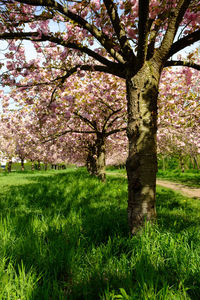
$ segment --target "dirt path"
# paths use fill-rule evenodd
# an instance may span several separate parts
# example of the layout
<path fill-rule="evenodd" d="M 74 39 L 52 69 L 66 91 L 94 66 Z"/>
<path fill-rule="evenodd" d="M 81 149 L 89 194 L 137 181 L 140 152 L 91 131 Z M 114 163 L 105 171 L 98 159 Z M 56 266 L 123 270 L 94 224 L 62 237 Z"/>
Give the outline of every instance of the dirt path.
<path fill-rule="evenodd" d="M 189 187 L 179 183 L 172 182 L 165 180 L 157 179 L 156 181 L 157 185 L 159 185 L 163 187 L 169 188 L 180 192 L 184 195 L 188 197 L 195 198 L 199 198 L 200 200 L 200 188 L 197 188 Z M 123 174 L 115 172 L 107 172 L 108 175 L 113 175 L 126 177 L 126 174 Z"/>
<path fill-rule="evenodd" d="M 179 183 L 172 182 L 164 180 L 158 179 L 157 178 L 156 183 L 159 185 L 168 188 L 178 191 L 180 191 L 183 195 L 194 198 L 199 198 L 200 200 L 200 188 L 198 188 L 188 187 Z"/>

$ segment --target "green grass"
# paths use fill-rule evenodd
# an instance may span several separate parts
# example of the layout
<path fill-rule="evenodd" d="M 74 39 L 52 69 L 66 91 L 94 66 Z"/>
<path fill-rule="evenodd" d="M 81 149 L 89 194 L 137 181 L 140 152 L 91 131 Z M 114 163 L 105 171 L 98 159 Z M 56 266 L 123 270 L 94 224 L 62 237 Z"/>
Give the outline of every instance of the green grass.
<path fill-rule="evenodd" d="M 159 169 L 157 174 L 157 178 L 162 179 L 166 179 L 166 180 L 178 182 L 188 186 L 200 188 L 200 171 L 191 169 L 190 170 L 186 170 L 184 173 L 179 169 L 170 170 L 170 169 L 164 171 L 160 169 Z M 126 176 L 126 169 L 115 169 L 110 167 L 109 169 L 108 167 L 107 173 L 110 175 L 117 176 L 122 175 Z"/>
<path fill-rule="evenodd" d="M 199 212 L 200 204 L 199 200 L 192 200 L 170 190 L 158 187 L 157 192 L 157 223 L 153 225 L 149 224 L 136 236 L 130 238 L 127 222 L 127 187 L 126 180 L 123 176 L 109 175 L 106 183 L 100 182 L 96 179 L 89 176 L 83 168 L 58 171 L 15 173 L 0 175 L 0 299 L 100 299 L 104 300 L 125 299 L 181 299 L 200 299 L 200 216 Z"/>
<path fill-rule="evenodd" d="M 167 180 L 179 182 L 188 186 L 199 187 L 200 187 L 200 171 L 196 170 L 186 170 L 184 173 L 180 171 L 182 170 L 176 169 L 174 170 L 164 170 L 166 171 L 159 170 L 157 174 L 157 177 L 161 179 L 167 179 Z"/>

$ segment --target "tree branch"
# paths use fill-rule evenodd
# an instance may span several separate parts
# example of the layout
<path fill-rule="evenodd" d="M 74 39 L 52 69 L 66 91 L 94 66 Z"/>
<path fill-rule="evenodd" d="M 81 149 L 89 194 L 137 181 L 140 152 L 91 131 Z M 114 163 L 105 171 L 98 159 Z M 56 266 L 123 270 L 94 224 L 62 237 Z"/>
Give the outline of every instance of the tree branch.
<path fill-rule="evenodd" d="M 127 127 L 123 128 L 117 129 L 115 129 L 111 131 L 106 133 L 105 136 L 108 137 L 108 136 L 113 134 L 116 133 L 121 132 L 127 130 Z"/>
<path fill-rule="evenodd" d="M 54 79 L 50 80 L 46 82 L 42 82 L 31 84 L 17 84 L 17 87 L 20 88 L 31 88 L 35 86 L 49 85 L 49 84 L 57 82 L 55 81 L 60 81 L 60 83 L 61 84 L 57 85 L 56 89 L 62 84 L 66 81 L 65 80 L 75 73 L 79 70 L 83 71 L 98 72 L 103 72 L 118 76 L 124 78 L 122 73 L 117 72 L 119 71 L 119 70 L 115 72 L 115 70 L 111 70 L 111 69 L 105 66 L 97 65 L 78 65 L 74 67 L 73 67 L 65 73 L 65 75 L 57 77 Z"/>
<path fill-rule="evenodd" d="M 194 43 L 200 40 L 200 29 L 196 31 L 191 33 L 175 42 L 171 47 L 171 48 L 167 56 L 168 59 L 173 55 L 188 46 L 189 46 Z"/>
<path fill-rule="evenodd" d="M 147 59 L 149 59 L 153 56 L 157 35 L 160 29 L 163 25 L 166 20 L 169 13 L 170 12 L 168 12 L 164 10 L 163 12 L 164 4 L 165 6 L 165 1 L 163 1 L 163 3 L 161 5 L 161 11 L 163 11 L 159 14 L 158 14 L 156 22 L 153 29 L 151 29 L 151 27 L 155 20 L 149 19 L 149 27 L 148 29 L 150 33 L 149 42 L 147 53 Z"/>
<path fill-rule="evenodd" d="M 18 0 L 18 2 L 28 4 L 34 6 L 44 6 L 53 8 L 66 17 L 67 17 L 75 22 L 82 28 L 86 30 L 92 34 L 92 36 L 96 38 L 100 43 L 108 52 L 112 57 L 122 63 L 124 63 L 124 60 L 122 56 L 115 50 L 114 51 L 114 46 L 118 46 L 101 31 L 95 26 L 92 24 L 88 23 L 85 19 L 69 10 L 67 6 L 61 5 L 60 3 L 53 0 Z"/>
<path fill-rule="evenodd" d="M 43 144 L 53 140 L 55 140 L 60 137 L 67 134 L 68 133 L 78 133 L 85 134 L 83 133 L 88 134 L 94 134 L 97 132 L 93 131 L 83 131 L 75 130 L 69 129 L 71 130 L 67 130 L 63 132 L 53 136 L 51 135 L 49 139 L 42 142 L 41 143 Z"/>
<path fill-rule="evenodd" d="M 108 73 L 114 75 L 119 76 L 117 77 L 125 78 L 125 76 L 122 69 L 121 71 L 120 68 L 116 69 L 112 69 L 108 67 L 99 65 L 78 65 L 67 71 L 67 73 L 63 76 L 58 78 L 55 80 L 61 79 L 62 81 L 63 82 L 74 73 L 79 69 L 83 71 L 88 71 L 95 72 L 95 71 Z"/>
<path fill-rule="evenodd" d="M 174 39 L 177 32 L 178 27 L 181 22 L 185 12 L 187 9 L 191 1 L 192 0 L 179 0 L 176 7 L 175 8 L 171 8 L 170 16 L 168 20 L 168 26 L 164 37 L 160 47 L 159 48 L 156 52 L 156 53 L 155 57 L 161 59 L 167 59 L 167 56 L 169 52 Z"/>
<path fill-rule="evenodd" d="M 139 14 L 138 33 L 139 31 L 138 44 L 137 56 L 138 62 L 138 67 L 141 67 L 145 61 L 147 53 L 148 36 L 148 32 L 149 14 L 149 0 L 139 0 Z"/>
<path fill-rule="evenodd" d="M 180 61 L 176 60 L 177 61 L 172 60 L 174 61 L 167 61 L 164 66 L 164 67 L 177 66 L 190 67 L 200 71 L 200 65 L 196 64 L 196 63 L 184 61 Z"/>
<path fill-rule="evenodd" d="M 122 110 L 122 108 L 119 109 L 114 111 L 114 109 L 111 114 L 108 114 L 110 115 L 106 118 L 103 128 L 104 131 L 106 128 L 106 126 L 111 117 L 116 114 Z M 115 117 L 108 125 L 107 128 L 112 126 L 115 121 L 120 117 L 119 116 Z"/>
<path fill-rule="evenodd" d="M 130 62 L 130 57 L 132 57 L 132 61 L 135 57 L 135 56 L 130 45 L 125 31 L 121 25 L 120 19 L 117 11 L 116 4 L 113 0 L 103 0 L 105 5 L 112 24 L 116 34 L 121 47 L 121 50 L 126 61 L 129 60 Z"/>
<path fill-rule="evenodd" d="M 86 54 L 103 64 L 111 67 L 117 65 L 117 63 L 112 62 L 85 46 L 83 46 L 74 42 L 69 42 L 65 41 L 61 38 L 50 35 L 41 34 L 41 37 L 39 33 L 40 32 L 9 32 L 7 33 L 5 32 L 0 34 L 0 39 L 7 39 L 5 40 L 12 39 L 10 40 L 17 39 L 28 40 L 32 41 L 41 42 L 49 41 L 67 48 L 78 50 L 81 52 Z"/>
<path fill-rule="evenodd" d="M 95 130 L 96 133 L 97 129 L 96 124 L 92 122 L 88 119 L 84 117 L 77 112 L 75 112 L 73 113 L 77 116 L 91 127 Z"/>

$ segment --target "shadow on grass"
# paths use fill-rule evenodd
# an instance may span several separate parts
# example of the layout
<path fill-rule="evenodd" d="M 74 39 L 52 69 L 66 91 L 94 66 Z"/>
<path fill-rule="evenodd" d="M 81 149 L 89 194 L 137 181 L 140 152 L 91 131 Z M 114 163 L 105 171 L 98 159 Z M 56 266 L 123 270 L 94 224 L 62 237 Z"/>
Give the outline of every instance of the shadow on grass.
<path fill-rule="evenodd" d="M 186 197 L 182 196 L 182 195 L 171 190 L 170 189 L 158 188 L 157 195 L 157 200 L 158 222 L 159 226 L 164 230 L 173 233 L 179 233 L 182 231 L 194 230 L 195 227 L 198 228 L 200 223 L 200 216 L 195 209 L 199 206 L 200 209 L 200 202 L 198 199 L 192 200 Z M 193 206 L 194 202 L 197 206 L 197 207 Z"/>
<path fill-rule="evenodd" d="M 119 191 L 114 199 L 110 187 L 92 178 L 80 170 L 76 173 L 67 173 L 65 172 L 48 176 L 30 174 L 31 184 L 16 186 L 10 186 L 6 193 L 2 195 L 0 206 L 2 213 L 2 218 L 7 217 L 7 228 L 10 232 L 12 239 L 8 239 L 4 246 L 4 252 L 6 256 L 14 258 L 16 266 L 22 261 L 28 271 L 33 265 L 38 272 L 42 274 L 41 286 L 36 294 L 37 295 L 49 289 L 47 299 L 49 299 L 53 286 L 46 288 L 49 281 L 54 282 L 63 278 L 69 281 L 71 272 L 73 258 L 77 252 L 77 247 L 82 252 L 93 244 L 97 246 L 107 241 L 109 237 L 114 235 L 127 236 L 128 230 L 126 215 L 126 208 L 121 205 L 121 198 L 126 199 L 126 191 Z M 109 185 L 121 185 L 122 179 L 110 179 Z M 113 199 L 116 204 L 112 203 Z M 29 179 L 28 175 L 25 179 Z"/>
<path fill-rule="evenodd" d="M 141 285 L 150 286 L 154 282 L 158 290 L 162 288 L 165 281 L 170 285 L 174 285 L 174 279 L 177 275 L 171 267 L 171 272 L 163 266 L 155 267 L 150 258 L 150 254 L 145 252 L 139 256 L 143 248 L 141 236 L 129 238 L 126 207 L 127 193 L 126 178 L 109 177 L 106 184 L 88 176 L 84 169 L 69 172 L 65 171 L 48 175 L 30 174 L 25 174 L 26 180 L 32 180 L 30 184 L 12 187 L 3 196 L 1 203 L 2 218 L 7 217 L 7 229 L 10 235 L 5 240 L 3 251 L 7 257 L 12 257 L 16 267 L 22 260 L 27 271 L 33 268 L 41 277 L 34 291 L 33 299 L 98 299 L 108 287 L 116 291 L 123 286 L 127 291 L 132 291 L 136 298 L 140 293 Z M 191 211 L 188 217 L 184 212 L 185 207 L 175 193 L 162 189 L 158 193 L 158 223 L 163 232 L 177 233 L 194 227 L 198 228 L 199 220 L 192 217 L 192 208 L 188 207 Z M 196 274 L 194 277 L 188 277 L 188 285 L 197 278 Z"/>

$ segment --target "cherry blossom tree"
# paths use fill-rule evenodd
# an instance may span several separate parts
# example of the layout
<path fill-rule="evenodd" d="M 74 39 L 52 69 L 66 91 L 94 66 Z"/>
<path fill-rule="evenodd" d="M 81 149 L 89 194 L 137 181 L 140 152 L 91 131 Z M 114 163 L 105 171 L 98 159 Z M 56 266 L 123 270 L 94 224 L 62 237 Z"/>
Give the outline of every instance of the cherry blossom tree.
<path fill-rule="evenodd" d="M 57 136 L 67 133 L 73 133 L 71 132 L 87 134 L 87 138 L 84 137 L 84 148 L 86 149 L 87 153 L 86 165 L 90 173 L 105 181 L 106 141 L 108 137 L 126 130 L 126 117 L 125 94 L 125 85 L 122 80 L 118 80 L 112 75 L 100 73 L 96 73 L 92 81 L 91 74 L 85 75 L 83 80 L 79 80 L 75 77 L 70 78 L 62 88 L 64 93 L 60 93 L 58 99 L 52 103 L 50 108 L 55 112 L 56 108 L 56 116 L 58 117 L 60 126 L 64 131 L 60 133 L 57 131 Z M 70 89 L 66 88 L 70 85 Z M 102 89 L 98 89 L 100 85 Z"/>
<path fill-rule="evenodd" d="M 156 216 L 155 203 L 155 191 L 157 164 L 156 151 L 157 107 L 158 90 L 161 73 L 165 67 L 170 66 L 183 65 L 200 70 L 199 66 L 192 62 L 172 59 L 174 54 L 199 40 L 200 36 L 199 25 L 200 21 L 199 0 L 170 0 L 165 1 L 147 0 L 130 0 L 124 1 L 102 0 L 81 1 L 49 0 L 0 0 L 2 15 L 0 29 L 0 39 L 10 40 L 10 60 L 6 67 L 11 71 L 14 69 L 19 73 L 29 72 L 34 69 L 34 64 L 30 62 L 26 65 L 24 50 L 20 45 L 22 40 L 32 41 L 38 51 L 42 51 L 40 43 L 50 44 L 62 48 L 63 61 L 67 59 L 69 53 L 76 53 L 78 58 L 72 61 L 71 67 L 55 70 L 53 80 L 60 84 L 74 72 L 91 71 L 98 71 L 112 74 L 126 80 L 126 84 L 128 119 L 127 134 L 129 142 L 129 155 L 127 161 L 128 188 L 129 192 L 128 201 L 128 219 L 132 234 L 143 224 L 144 219 L 151 220 Z M 10 82 L 16 83 L 16 76 L 10 76 Z M 39 75 L 37 80 L 42 83 Z M 16 63 L 12 58 L 14 54 Z"/>
<path fill-rule="evenodd" d="M 192 157 L 198 168 L 198 163 L 197 156 L 200 151 L 200 132 L 199 128 L 200 122 L 200 108 L 199 95 L 200 73 L 196 70 L 185 67 L 178 67 L 175 72 L 169 68 L 163 72 L 160 87 L 160 93 L 158 105 L 159 105 L 158 126 L 158 147 L 160 152 L 164 154 L 178 154 L 182 169 L 184 172 L 183 156 L 188 155 Z M 197 49 L 193 53 L 189 54 L 190 59 L 196 63 L 200 63 L 199 54 L 199 50 Z"/>
<path fill-rule="evenodd" d="M 84 74 L 83 81 L 73 75 L 64 83 L 60 89 L 57 88 L 53 98 L 52 95 L 52 90 L 56 90 L 54 84 L 45 86 L 36 92 L 34 87 L 25 92 L 24 89 L 13 89 L 9 96 L 21 107 L 24 107 L 25 113 L 31 115 L 32 120 L 32 126 L 27 125 L 25 126 L 31 128 L 34 123 L 34 134 L 40 137 L 41 143 L 47 142 L 71 133 L 84 134 L 82 139 L 78 134 L 79 144 L 78 149 L 81 151 L 85 150 L 87 154 L 86 161 L 86 165 L 89 172 L 105 181 L 105 172 L 106 150 L 107 144 L 111 145 L 112 139 L 107 143 L 108 136 L 109 137 L 126 130 L 126 112 L 125 89 L 125 85 L 124 81 L 118 79 L 112 75 L 97 72 L 95 77 L 92 81 L 92 74 Z M 29 76 L 20 82 L 21 86 L 25 81 L 29 80 Z M 67 142 L 71 144 L 70 137 L 67 137 Z M 119 135 L 126 139 L 124 134 Z M 75 135 L 71 135 L 72 140 Z M 5 98 L 5 104 L 7 103 Z"/>
<path fill-rule="evenodd" d="M 13 138 L 14 138 L 12 130 L 11 130 L 4 124 L 6 123 L 1 121 L 0 124 L 0 141 L 1 157 L 2 159 L 7 161 L 7 171 L 10 172 L 12 167 L 12 161 L 14 157 L 15 159 L 15 145 L 13 142 Z"/>
<path fill-rule="evenodd" d="M 0 137 L 1 151 L 3 155 L 4 159 L 8 159 L 8 171 L 11 171 L 11 167 L 12 163 L 11 163 L 13 159 L 21 161 L 21 169 L 24 170 L 24 160 L 30 156 L 31 148 L 33 151 L 33 143 L 31 140 L 31 136 L 29 131 L 28 133 L 26 126 L 28 120 L 23 120 L 22 115 L 18 115 L 17 112 L 6 110 L 6 114 L 5 111 L 1 114 L 0 129 Z"/>

